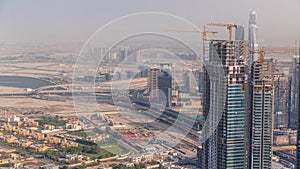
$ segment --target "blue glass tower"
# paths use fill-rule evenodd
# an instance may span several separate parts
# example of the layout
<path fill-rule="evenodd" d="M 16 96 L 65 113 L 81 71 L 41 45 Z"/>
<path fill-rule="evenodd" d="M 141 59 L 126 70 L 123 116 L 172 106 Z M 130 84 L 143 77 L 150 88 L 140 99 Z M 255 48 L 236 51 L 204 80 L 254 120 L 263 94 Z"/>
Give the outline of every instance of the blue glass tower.
<path fill-rule="evenodd" d="M 248 44 L 244 41 L 213 40 L 209 42 L 209 49 L 208 58 L 205 58 L 205 80 L 203 96 L 203 104 L 204 118 L 212 125 L 217 122 L 218 111 L 221 112 L 221 117 L 216 130 L 211 129 L 213 133 L 203 145 L 202 168 L 207 169 L 216 168 L 221 169 L 225 169 L 229 168 L 234 169 L 244 169 L 247 164 L 246 137 L 246 124 L 247 104 L 246 100 L 247 96 L 247 66 L 248 62 L 247 57 L 247 50 Z M 224 74 L 220 73 L 217 71 L 220 67 L 224 70 Z"/>

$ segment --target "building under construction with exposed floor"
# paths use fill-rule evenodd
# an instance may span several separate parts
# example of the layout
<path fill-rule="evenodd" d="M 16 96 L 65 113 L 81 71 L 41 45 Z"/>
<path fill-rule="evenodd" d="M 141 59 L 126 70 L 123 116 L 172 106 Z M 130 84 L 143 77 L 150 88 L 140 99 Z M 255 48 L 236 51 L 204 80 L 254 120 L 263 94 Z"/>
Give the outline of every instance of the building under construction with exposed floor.
<path fill-rule="evenodd" d="M 225 169 L 229 168 L 234 169 L 241 169 L 246 167 L 247 163 L 247 140 L 246 138 L 247 132 L 246 128 L 248 119 L 247 120 L 248 96 L 248 81 L 247 77 L 248 71 L 248 45 L 247 41 L 241 40 L 209 40 L 205 42 L 205 54 L 204 58 L 205 68 L 204 82 L 203 99 L 203 111 L 205 122 L 203 131 L 208 139 L 202 144 L 201 169 L 207 169 L 216 168 L 221 169 Z"/>
<path fill-rule="evenodd" d="M 249 156 L 249 168 L 254 169 L 271 168 L 272 149 L 273 123 L 274 101 L 274 91 L 273 68 L 273 61 L 271 60 L 260 59 L 253 62 L 251 66 L 250 85 L 250 102 L 251 100 L 250 109 L 250 132 L 249 143 L 250 147 Z"/>

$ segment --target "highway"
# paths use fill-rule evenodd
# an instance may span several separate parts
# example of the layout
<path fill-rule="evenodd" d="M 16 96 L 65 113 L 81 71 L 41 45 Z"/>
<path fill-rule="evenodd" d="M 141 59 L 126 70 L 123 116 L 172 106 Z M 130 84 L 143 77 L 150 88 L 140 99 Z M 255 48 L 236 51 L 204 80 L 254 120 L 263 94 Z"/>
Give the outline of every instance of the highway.
<path fill-rule="evenodd" d="M 172 126 L 183 133 L 186 133 L 188 137 L 194 141 L 193 145 L 196 146 L 199 139 L 199 135 L 197 129 L 193 128 L 194 121 L 192 118 L 185 115 L 173 110 L 168 108 L 165 109 L 162 114 L 158 114 L 159 110 L 157 109 L 149 109 L 150 103 L 144 99 L 138 99 L 130 96 L 131 102 L 130 104 L 134 104 L 134 108 L 141 110 L 149 110 L 142 112 L 146 114 L 144 114 L 152 119 L 156 119 L 151 125 L 155 127 L 163 126 L 164 129 L 168 128 Z M 40 88 L 34 91 L 30 92 L 25 91 L 20 93 L 14 93 L 14 95 L 8 94 L 3 94 L 0 96 L 17 97 L 15 96 L 23 97 L 21 96 L 27 97 L 31 97 L 37 99 L 51 100 L 55 100 L 59 101 L 63 98 L 68 99 L 72 99 L 72 96 L 74 93 L 78 95 L 92 96 L 96 96 L 97 101 L 100 103 L 105 103 L 115 105 L 115 103 L 113 102 L 110 90 L 108 87 L 101 88 L 97 88 L 97 89 L 94 95 L 92 91 L 95 89 L 73 91 L 69 88 L 70 84 L 69 85 L 55 86 L 51 86 Z M 124 96 L 119 96 L 117 106 L 122 106 L 130 108 L 128 105 L 127 100 L 123 99 Z M 61 87 L 58 91 L 56 87 Z M 163 125 L 169 125 L 167 127 Z"/>
<path fill-rule="evenodd" d="M 280 157 L 280 159 L 284 165 L 290 165 L 286 167 L 291 167 L 291 166 L 296 164 L 296 156 L 287 151 L 274 151 L 273 154 L 279 157 Z"/>
<path fill-rule="evenodd" d="M 156 109 L 150 109 L 149 111 L 150 103 L 144 99 L 138 99 L 130 96 L 131 104 L 135 104 L 136 109 L 149 110 L 143 112 L 148 116 L 154 118 L 159 116 L 156 120 L 170 125 L 174 125 L 180 130 L 185 133 L 187 133 L 190 138 L 196 142 L 199 140 L 199 135 L 198 130 L 191 125 L 195 122 L 192 118 L 187 116 L 178 112 L 168 108 L 166 108 L 161 115 L 156 113 L 161 111 Z M 66 96 L 78 95 L 80 98 L 80 95 L 85 96 L 89 95 L 93 97 L 93 90 L 96 90 L 95 94 L 96 98 L 99 103 L 107 103 L 112 105 L 116 105 L 112 99 L 110 88 L 108 86 L 110 85 L 104 87 L 86 90 L 71 91 L 67 84 L 62 86 L 68 90 L 58 90 L 52 91 L 47 89 L 46 87 L 42 88 L 43 90 L 39 89 L 29 94 L 31 96 L 40 99 L 48 99 L 43 95 L 57 95 L 57 97 Z M 117 100 L 118 100 L 117 106 L 122 106 L 130 108 L 128 104 L 126 99 L 123 99 L 124 96 L 118 96 Z M 52 86 L 49 88 L 53 88 Z M 28 93 L 26 94 L 28 97 Z"/>
<path fill-rule="evenodd" d="M 113 138 L 118 138 L 118 140 L 117 140 L 121 145 L 132 153 L 138 154 L 140 151 L 138 150 L 130 144 L 125 142 L 126 141 L 123 141 L 120 135 L 111 130 L 106 130 L 106 133 L 107 131 L 109 135 L 113 136 Z M 88 118 L 84 116 L 79 117 L 87 121 L 91 124 L 93 124 L 94 127 L 101 131 L 102 130 L 100 125 L 99 127 L 99 125 Z"/>
<path fill-rule="evenodd" d="M 195 121 L 191 119 L 192 118 L 182 114 L 180 114 L 180 120 L 177 120 L 179 116 L 179 112 L 173 110 L 168 108 L 166 108 L 163 112 L 157 119 L 158 120 L 166 123 L 170 125 L 176 125 L 176 127 L 184 132 L 187 132 L 190 137 L 194 140 L 195 140 L 199 139 L 199 135 L 197 129 L 196 129 L 190 124 L 194 124 Z M 134 102 L 136 107 L 138 106 L 139 108 L 144 109 L 148 109 L 150 106 L 150 104 L 144 101 L 135 100 Z M 149 111 L 146 115 L 153 117 L 156 117 L 155 114 L 160 110 L 155 110 L 154 108 L 154 110 L 149 113 Z M 148 112 L 146 111 L 145 111 L 143 112 Z"/>

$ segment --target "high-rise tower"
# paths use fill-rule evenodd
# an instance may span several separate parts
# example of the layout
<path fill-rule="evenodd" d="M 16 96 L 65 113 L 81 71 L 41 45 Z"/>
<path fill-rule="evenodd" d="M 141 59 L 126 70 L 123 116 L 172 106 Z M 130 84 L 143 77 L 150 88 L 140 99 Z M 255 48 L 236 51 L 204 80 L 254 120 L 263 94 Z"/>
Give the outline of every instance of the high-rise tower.
<path fill-rule="evenodd" d="M 249 26 L 248 24 L 249 30 L 248 38 L 249 44 L 249 50 L 252 51 L 258 50 L 257 33 L 258 28 L 256 18 L 257 20 L 257 16 L 255 11 L 250 11 L 249 16 Z M 251 53 L 250 51 L 249 56 L 249 68 L 253 62 L 259 58 L 259 55 L 254 53 Z"/>
<path fill-rule="evenodd" d="M 251 114 L 250 116 L 251 120 L 250 125 L 250 147 L 249 158 L 250 156 L 249 167 L 252 169 L 260 169 L 271 168 L 271 158 L 272 154 L 271 150 L 272 140 L 273 117 L 274 107 L 273 105 L 274 101 L 273 73 L 272 72 L 273 63 L 272 60 L 262 60 L 264 61 L 257 60 L 252 63 L 250 81 L 250 110 Z"/>
<path fill-rule="evenodd" d="M 247 104 L 246 100 L 247 90 L 247 51 L 248 44 L 244 41 L 211 40 L 209 42 L 209 51 L 208 55 L 205 55 L 205 71 L 204 78 L 203 101 L 203 111 L 205 120 L 211 127 L 215 123 L 219 122 L 216 129 L 212 128 L 209 129 L 212 134 L 205 142 L 202 146 L 203 147 L 201 163 L 203 169 L 210 169 L 212 168 L 225 169 L 229 168 L 234 169 L 244 169 L 247 163 L 246 160 L 246 110 Z M 219 72 L 220 68 L 224 70 L 224 74 Z M 220 121 L 218 121 L 218 117 L 220 117 Z M 205 133 L 209 132 L 205 129 Z"/>
<path fill-rule="evenodd" d="M 159 68 L 157 67 L 151 67 L 149 70 L 149 80 L 148 78 L 149 82 L 148 80 L 149 86 L 149 88 L 151 92 L 151 97 L 156 98 L 159 96 L 158 85 L 158 80 Z"/>
<path fill-rule="evenodd" d="M 297 167 L 296 165 L 297 169 L 299 169 L 300 167 L 300 90 L 298 89 L 298 107 L 297 105 L 298 113 L 298 117 L 297 132 L 297 144 L 296 153 Z M 300 87 L 300 57 L 297 63 L 298 73 L 298 88 Z M 300 55 L 300 49 L 299 51 L 299 57 Z"/>
<path fill-rule="evenodd" d="M 163 64 L 159 66 L 161 67 L 151 67 L 149 70 L 150 74 L 149 79 L 149 88 L 151 92 L 151 97 L 157 101 L 158 103 L 162 103 L 165 102 L 167 107 L 170 107 L 171 105 L 172 89 L 172 77 L 170 71 L 170 65 L 166 64 Z"/>
<path fill-rule="evenodd" d="M 235 40 L 241 40 L 241 41 L 245 40 L 245 27 L 242 25 L 240 25 L 240 26 L 236 28 L 235 35 Z"/>
<path fill-rule="evenodd" d="M 298 103 L 299 95 L 298 97 L 299 89 L 299 73 L 298 64 L 297 64 L 299 61 L 299 56 L 294 56 L 293 60 L 292 69 L 292 75 L 291 100 L 291 109 L 290 120 L 290 125 L 289 127 L 293 129 L 297 129 L 298 127 L 297 128 L 298 119 L 297 121 L 298 113 L 298 107 L 299 107 Z"/>

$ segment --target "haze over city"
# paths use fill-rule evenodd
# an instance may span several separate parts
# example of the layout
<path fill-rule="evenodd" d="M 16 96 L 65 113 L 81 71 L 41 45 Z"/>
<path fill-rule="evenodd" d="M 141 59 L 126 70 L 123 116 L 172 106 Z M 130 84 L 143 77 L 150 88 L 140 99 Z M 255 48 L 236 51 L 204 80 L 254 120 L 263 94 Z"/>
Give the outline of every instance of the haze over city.
<path fill-rule="evenodd" d="M 84 0 L 28 0 L 24 1 L 10 0 L 0 0 L 0 168 L 7 169 L 183 169 L 300 169 L 300 0 L 247 1 L 221 0 L 202 1 L 156 0 L 149 1 L 131 0 L 124 1 Z"/>
<path fill-rule="evenodd" d="M 1 23 L 0 28 L 1 42 L 4 43 L 8 41 L 17 41 L 42 42 L 49 41 L 84 42 L 100 27 L 114 19 L 130 14 L 140 12 L 163 12 L 172 14 L 187 19 L 200 28 L 206 23 L 214 22 L 219 23 L 234 23 L 247 25 L 248 11 L 255 10 L 258 14 L 259 36 L 260 42 L 267 46 L 284 46 L 293 44 L 296 37 L 300 38 L 300 2 L 296 0 L 280 1 L 282 0 L 262 1 L 257 0 L 245 1 L 237 1 L 233 0 L 225 1 L 204 1 L 192 0 L 187 2 L 178 0 L 172 0 L 158 1 L 160 0 L 146 1 L 133 0 L 127 1 L 119 1 L 115 0 L 109 1 L 103 1 L 91 0 L 83 3 L 79 0 L 69 0 L 63 1 L 57 0 L 49 1 L 27 0 L 29 1 L 0 0 L 0 17 Z M 164 25 L 169 23 L 160 23 Z"/>

